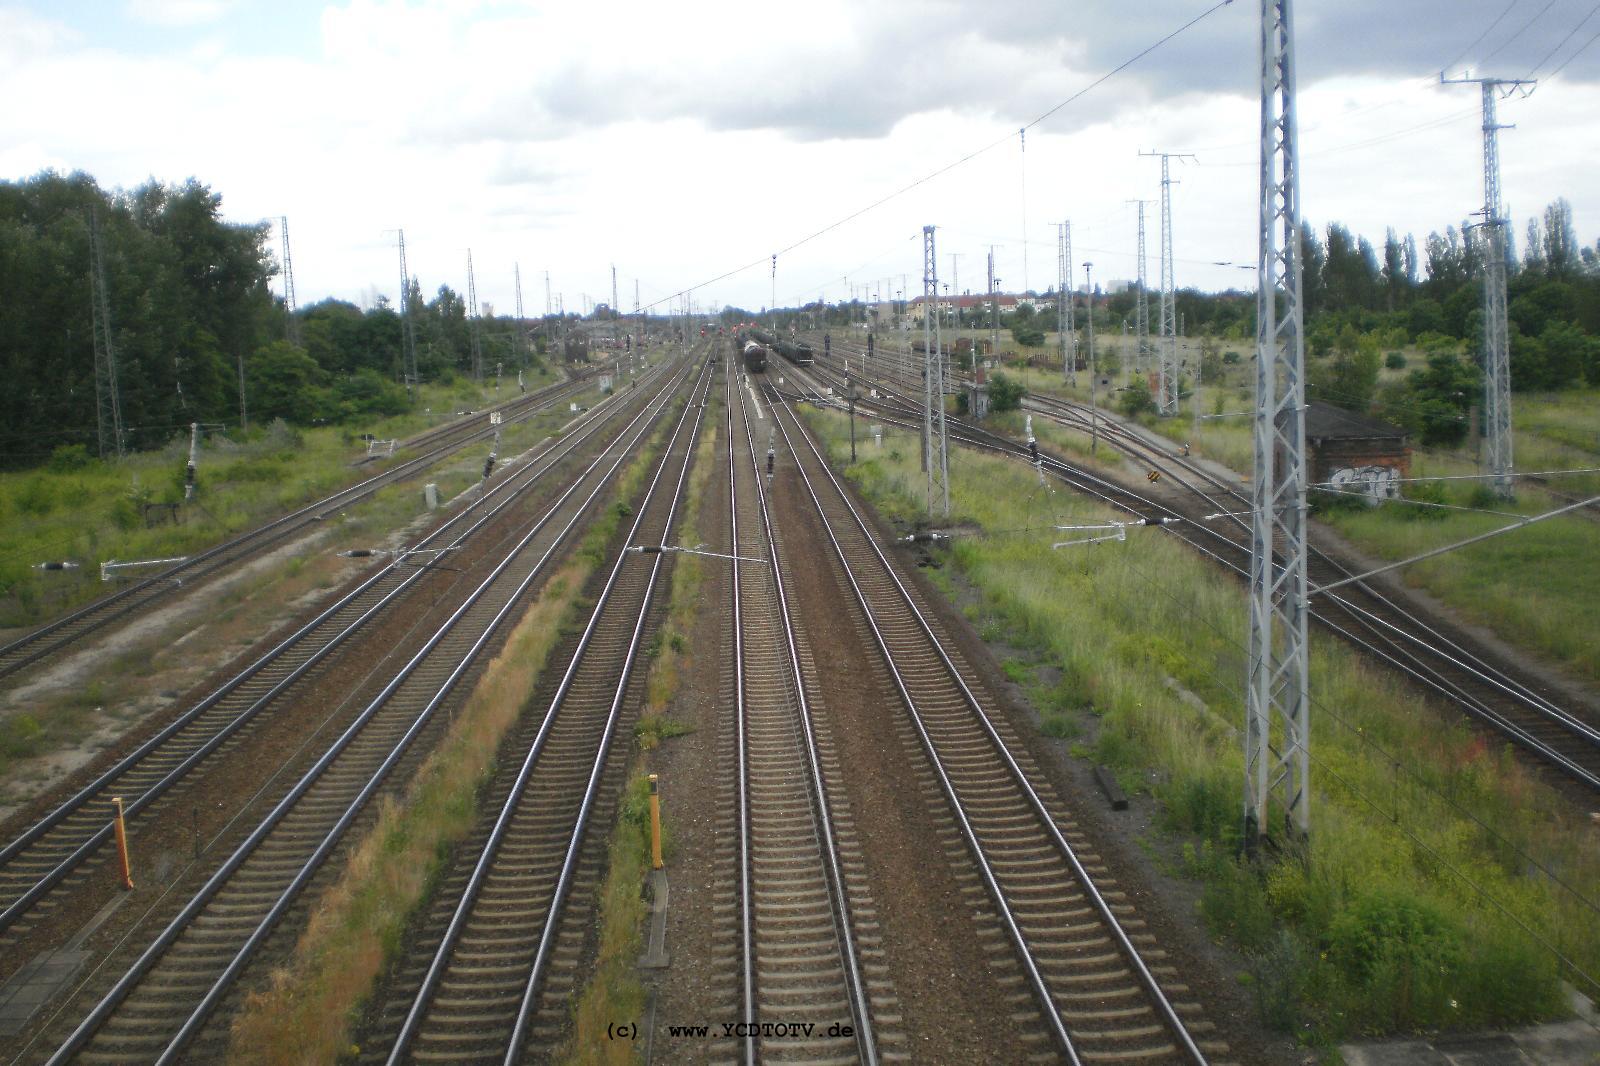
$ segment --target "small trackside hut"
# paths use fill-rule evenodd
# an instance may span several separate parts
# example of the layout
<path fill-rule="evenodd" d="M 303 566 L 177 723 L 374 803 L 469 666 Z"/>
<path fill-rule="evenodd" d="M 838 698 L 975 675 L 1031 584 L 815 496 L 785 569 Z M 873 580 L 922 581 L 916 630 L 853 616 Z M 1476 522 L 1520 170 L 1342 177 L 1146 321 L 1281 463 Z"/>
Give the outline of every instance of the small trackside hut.
<path fill-rule="evenodd" d="M 1411 451 L 1408 434 L 1403 428 L 1318 401 L 1307 404 L 1305 419 L 1306 444 L 1310 463 L 1309 478 L 1312 485 L 1327 486 L 1337 492 L 1366 495 L 1370 504 L 1401 497 L 1399 480 L 1409 476 Z"/>

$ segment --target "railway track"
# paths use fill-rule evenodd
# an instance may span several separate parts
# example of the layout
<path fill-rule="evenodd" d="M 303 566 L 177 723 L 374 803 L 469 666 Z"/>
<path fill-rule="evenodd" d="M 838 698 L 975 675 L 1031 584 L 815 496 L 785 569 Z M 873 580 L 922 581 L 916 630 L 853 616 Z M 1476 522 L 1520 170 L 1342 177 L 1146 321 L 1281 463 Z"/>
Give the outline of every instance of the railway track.
<path fill-rule="evenodd" d="M 221 572 L 280 543 L 386 486 L 424 471 L 473 442 L 488 439 L 494 434 L 485 411 L 468 419 L 430 430 L 406 442 L 405 448 L 425 448 L 421 453 L 311 504 L 219 543 L 147 578 L 141 579 L 0 646 L 0 679 L 66 651 L 111 624 L 134 617 L 188 585 Z M 523 420 L 589 387 L 586 379 L 558 383 L 493 407 L 510 422 Z"/>
<path fill-rule="evenodd" d="M 1600 725 L 1565 706 L 1513 663 L 1475 647 L 1473 641 L 1447 624 L 1426 620 L 1370 582 L 1356 582 L 1337 591 L 1314 595 L 1310 616 L 1329 631 L 1394 668 L 1511 741 L 1588 796 L 1600 791 Z M 1081 492 L 1135 517 L 1184 519 L 1166 530 L 1245 580 L 1249 572 L 1249 528 L 1235 512 L 1249 509 L 1251 500 L 1198 466 L 1085 409 L 1083 405 L 1034 396 L 1029 398 L 1035 410 L 1082 431 L 1092 428 L 1111 446 L 1161 474 L 1165 482 L 1182 493 L 1176 498 L 1133 489 L 1050 456 L 1041 456 L 1041 468 Z M 1026 459 L 1025 445 L 951 417 L 952 440 L 996 452 Z M 887 387 L 876 405 L 891 421 L 920 426 L 920 405 Z M 1314 547 L 1307 572 L 1313 589 L 1353 576 L 1350 570 Z"/>
<path fill-rule="evenodd" d="M 973 902 L 1010 942 L 1028 999 L 1038 1014 L 1051 1044 L 1038 1050 L 1075 1063 L 1113 1058 L 1125 1062 L 1205 1062 L 1207 1054 L 1227 1053 L 1176 972 L 1133 911 L 1112 887 L 1099 861 L 1070 820 L 1053 813 L 1031 783 L 1040 772 L 1004 717 L 992 712 L 973 671 L 952 648 L 935 617 L 877 546 L 875 535 L 786 404 L 774 396 L 771 405 L 782 443 L 796 462 L 804 489 L 826 532 L 832 558 L 874 646 L 886 682 L 900 697 L 902 727 L 915 734 L 914 744 L 958 828 L 965 851 L 984 888 Z"/>
<path fill-rule="evenodd" d="M 35 911 L 46 912 L 53 903 L 52 892 L 98 856 L 111 836 L 110 796 L 122 796 L 129 827 L 157 813 L 157 803 L 209 759 L 245 741 L 259 717 L 372 623 L 405 603 L 407 594 L 432 572 L 427 560 L 450 558 L 480 533 L 519 506 L 531 489 L 577 454 L 594 447 L 612 424 L 624 420 L 623 433 L 645 418 L 646 405 L 628 422 L 626 404 L 608 405 L 589 414 L 580 425 L 505 474 L 492 487 L 324 609 L 32 824 L 0 850 L 0 934 L 0 946 L 9 946 L 28 931 Z"/>
<path fill-rule="evenodd" d="M 522 535 L 461 603 L 276 804 L 196 893 L 187 900 L 109 989 L 97 993 L 88 1011 L 48 1061 L 128 1062 L 221 1061 L 227 1040 L 227 1010 L 238 979 L 344 842 L 348 830 L 369 811 L 372 798 L 418 762 L 443 723 L 440 712 L 482 664 L 485 655 L 609 486 L 617 470 L 638 449 L 657 419 L 646 418 L 612 444 Z M 672 390 L 650 404 L 657 414 L 664 411 Z"/>
<path fill-rule="evenodd" d="M 373 1028 L 362 1040 L 364 1061 L 509 1063 L 544 1057 L 564 1031 L 570 1015 L 567 999 L 576 989 L 587 924 L 582 918 L 605 857 L 603 833 L 590 838 L 589 827 L 612 811 L 627 768 L 629 746 L 614 741 L 630 729 L 642 696 L 646 671 L 637 667 L 660 610 L 656 594 L 665 577 L 664 554 L 621 550 L 541 715 L 528 715 L 511 747 L 507 770 L 496 776 L 486 817 L 436 899 L 431 915 Z M 708 362 L 702 371 L 625 538 L 626 545 L 669 543 L 713 379 Z M 574 893 L 586 903 L 567 911 Z"/>
<path fill-rule="evenodd" d="M 897 1001 L 887 976 L 867 977 L 882 970 L 881 938 L 848 803 L 827 786 L 841 777 L 828 729 L 813 713 L 801 664 L 816 674 L 791 617 L 784 554 L 770 517 L 749 402 L 732 371 L 728 377 L 727 465 L 731 554 L 743 557 L 730 567 L 731 656 L 721 705 L 731 713 L 735 771 L 730 823 L 733 897 L 727 937 L 737 978 L 743 1062 L 869 1063 L 904 1058 Z M 814 1030 L 797 1039 L 786 1028 L 791 1022 L 814 1022 Z"/>

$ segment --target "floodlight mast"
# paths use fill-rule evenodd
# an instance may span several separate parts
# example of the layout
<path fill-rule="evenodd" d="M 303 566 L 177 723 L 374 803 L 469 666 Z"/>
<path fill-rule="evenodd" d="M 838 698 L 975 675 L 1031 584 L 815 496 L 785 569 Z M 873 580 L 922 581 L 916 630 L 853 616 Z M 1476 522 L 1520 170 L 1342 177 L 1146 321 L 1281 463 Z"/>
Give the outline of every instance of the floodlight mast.
<path fill-rule="evenodd" d="M 1268 829 L 1270 792 L 1280 788 L 1285 826 L 1289 837 L 1303 841 L 1309 834 L 1309 718 L 1307 618 L 1307 489 L 1304 412 L 1304 350 L 1297 121 L 1291 0 L 1260 0 L 1260 198 L 1252 542 L 1245 742 L 1244 848 L 1252 855 Z M 1276 746 L 1271 740 L 1274 723 L 1280 730 Z"/>

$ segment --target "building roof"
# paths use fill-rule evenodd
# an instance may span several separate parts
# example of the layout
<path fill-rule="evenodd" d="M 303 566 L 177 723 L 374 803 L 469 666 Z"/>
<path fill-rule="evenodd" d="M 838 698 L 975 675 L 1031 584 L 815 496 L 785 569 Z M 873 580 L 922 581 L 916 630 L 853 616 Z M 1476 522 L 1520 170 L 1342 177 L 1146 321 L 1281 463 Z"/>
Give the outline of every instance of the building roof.
<path fill-rule="evenodd" d="M 1319 401 L 1313 401 L 1307 404 L 1305 419 L 1305 431 L 1307 439 L 1396 439 L 1403 440 L 1409 435 L 1404 428 L 1359 414 Z"/>
<path fill-rule="evenodd" d="M 962 308 L 985 307 L 990 306 L 991 298 L 986 294 L 967 294 L 955 296 L 939 296 L 936 301 L 942 306 L 954 305 Z M 1013 307 L 1018 305 L 1019 297 L 1001 294 L 997 298 L 998 305 L 1002 307 Z M 920 306 L 930 301 L 926 295 L 919 295 L 911 300 L 911 306 Z"/>

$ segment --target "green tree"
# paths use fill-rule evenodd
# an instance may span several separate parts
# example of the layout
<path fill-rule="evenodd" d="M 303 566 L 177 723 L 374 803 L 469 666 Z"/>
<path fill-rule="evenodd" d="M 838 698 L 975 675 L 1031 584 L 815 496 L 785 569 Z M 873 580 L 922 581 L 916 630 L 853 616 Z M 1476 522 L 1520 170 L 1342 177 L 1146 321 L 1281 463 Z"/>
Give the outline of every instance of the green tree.
<path fill-rule="evenodd" d="M 335 412 L 330 409 L 329 398 L 322 387 L 327 375 L 304 350 L 284 341 L 274 341 L 258 350 L 248 362 L 250 410 L 262 421 L 281 418 L 288 422 L 304 425 L 328 420 Z"/>
<path fill-rule="evenodd" d="M 1019 409 L 1026 390 L 1022 383 L 1001 372 L 995 372 L 989 381 L 990 410 L 996 413 Z"/>
<path fill-rule="evenodd" d="M 1465 439 L 1469 424 L 1469 413 L 1482 388 L 1479 370 L 1452 352 L 1438 351 L 1428 356 L 1426 368 L 1411 371 L 1387 408 L 1388 414 L 1419 435 L 1423 444 L 1453 447 Z"/>

